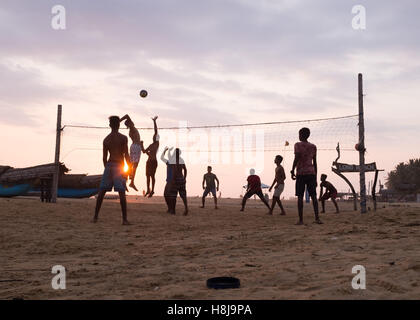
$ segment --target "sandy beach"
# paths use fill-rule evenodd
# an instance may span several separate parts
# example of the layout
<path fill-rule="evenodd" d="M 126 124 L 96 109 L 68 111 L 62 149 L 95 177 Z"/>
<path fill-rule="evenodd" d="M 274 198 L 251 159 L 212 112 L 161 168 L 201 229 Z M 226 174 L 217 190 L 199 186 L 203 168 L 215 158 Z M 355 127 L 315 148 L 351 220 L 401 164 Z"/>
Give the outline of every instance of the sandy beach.
<path fill-rule="evenodd" d="M 140 197 L 129 199 L 128 213 L 131 226 L 121 226 L 119 202 L 115 200 L 105 200 L 97 225 L 90 223 L 95 205 L 95 199 L 77 200 L 61 200 L 56 204 L 42 203 L 36 198 L 0 199 L 0 299 L 22 298 L 27 299 L 420 299 L 420 208 L 415 206 L 380 204 L 377 212 L 371 211 L 365 215 L 352 211 L 350 203 L 340 203 L 343 212 L 334 215 L 332 204 L 328 202 L 326 214 L 322 214 L 323 225 L 314 225 L 311 205 L 305 204 L 305 226 L 296 226 L 297 214 L 295 201 L 285 201 L 287 216 L 280 216 L 278 207 L 274 215 L 268 217 L 266 208 L 258 201 L 249 200 L 245 213 L 239 212 L 239 199 L 221 199 L 219 211 L 213 210 L 212 200 L 208 199 L 206 209 L 199 209 L 199 198 L 190 199 L 191 212 L 188 217 L 183 216 L 180 200 L 176 216 L 167 215 L 163 198 L 145 199 Z M 233 276 L 241 279 L 241 289 L 215 290 L 206 288 L 206 280 L 214 276 Z M 51 286 L 51 267 L 62 264 L 66 269 L 67 289 L 54 291 Z M 366 290 L 354 290 L 351 285 L 352 269 L 356 264 L 366 267 Z"/>

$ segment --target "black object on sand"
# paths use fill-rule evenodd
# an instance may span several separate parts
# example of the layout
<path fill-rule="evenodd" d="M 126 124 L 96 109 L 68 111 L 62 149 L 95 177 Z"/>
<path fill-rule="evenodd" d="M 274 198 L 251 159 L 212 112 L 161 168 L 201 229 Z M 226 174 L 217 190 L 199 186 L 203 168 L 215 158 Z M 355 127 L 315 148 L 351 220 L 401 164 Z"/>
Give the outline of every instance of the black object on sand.
<path fill-rule="evenodd" d="M 240 280 L 236 278 L 232 277 L 214 277 L 216 278 L 211 278 L 207 280 L 207 286 L 208 288 L 217 289 L 224 289 L 239 288 L 240 286 Z"/>

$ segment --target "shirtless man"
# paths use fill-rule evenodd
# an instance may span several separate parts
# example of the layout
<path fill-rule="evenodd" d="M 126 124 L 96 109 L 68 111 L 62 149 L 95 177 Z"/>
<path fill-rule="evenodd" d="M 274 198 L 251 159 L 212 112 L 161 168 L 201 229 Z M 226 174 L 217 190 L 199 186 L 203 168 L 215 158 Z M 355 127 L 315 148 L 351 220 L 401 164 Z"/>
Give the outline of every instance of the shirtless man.
<path fill-rule="evenodd" d="M 140 140 L 140 134 L 128 114 L 120 118 L 120 122 L 125 120 L 124 124 L 129 128 L 129 135 L 132 141 L 130 148 L 130 159 L 132 166 L 130 169 L 130 177 L 131 183 L 128 185 L 135 190 L 138 191 L 134 183 L 135 174 L 141 157 L 141 153 L 143 149 L 143 141 Z"/>
<path fill-rule="evenodd" d="M 123 171 L 124 165 L 124 159 L 129 166 L 131 165 L 128 150 L 128 138 L 118 132 L 120 125 L 120 120 L 118 116 L 111 116 L 109 119 L 109 125 L 113 131 L 103 140 L 103 163 L 105 167 L 100 186 L 100 190 L 97 199 L 94 217 L 92 222 L 97 223 L 99 212 L 105 195 L 107 191 L 112 191 L 112 188 L 119 193 L 120 202 L 122 213 L 122 225 L 128 225 L 129 223 L 127 219 L 127 206 L 125 194 L 126 187 L 125 184 L 126 182 Z"/>
<path fill-rule="evenodd" d="M 274 191 L 271 208 L 270 207 L 269 214 L 272 215 L 273 213 L 274 208 L 277 202 L 281 210 L 281 215 L 285 215 L 286 214 L 281 202 L 280 197 L 281 194 L 284 190 L 284 182 L 286 178 L 284 169 L 281 163 L 283 159 L 283 157 L 279 155 L 277 155 L 274 161 L 277 166 L 275 170 L 275 177 L 273 183 L 269 189 L 270 193 L 272 189 L 274 186 Z"/>
<path fill-rule="evenodd" d="M 207 195 L 211 192 L 213 196 L 214 199 L 215 209 L 218 209 L 217 202 L 217 198 L 216 191 L 219 191 L 219 181 L 216 175 L 212 173 L 212 167 L 208 166 L 207 170 L 209 171 L 203 176 L 202 188 L 203 186 L 204 192 L 202 198 L 202 206 L 199 208 L 204 208 L 205 206 L 205 199 Z M 216 184 L 217 181 L 217 186 Z"/>
<path fill-rule="evenodd" d="M 156 156 L 157 152 L 159 148 L 159 138 L 156 121 L 158 117 L 157 115 L 152 119 L 154 123 L 154 130 L 153 143 L 149 145 L 147 149 L 142 151 L 148 155 L 148 159 L 146 163 L 147 190 L 145 196 L 152 197 L 154 193 L 155 179 L 155 175 L 158 164 Z M 152 184 L 150 189 L 150 179 Z"/>

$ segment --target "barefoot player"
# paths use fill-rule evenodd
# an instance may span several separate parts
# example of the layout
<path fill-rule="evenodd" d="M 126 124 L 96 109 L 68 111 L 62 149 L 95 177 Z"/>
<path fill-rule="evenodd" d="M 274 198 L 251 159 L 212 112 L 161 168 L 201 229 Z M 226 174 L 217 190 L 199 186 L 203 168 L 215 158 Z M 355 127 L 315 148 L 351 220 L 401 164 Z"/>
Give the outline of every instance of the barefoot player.
<path fill-rule="evenodd" d="M 129 223 L 127 219 L 127 207 L 125 193 L 126 188 L 124 174 L 124 159 L 130 167 L 130 162 L 128 150 L 128 138 L 118 132 L 120 125 L 120 120 L 118 116 L 111 116 L 109 119 L 109 125 L 113 131 L 103 140 L 103 163 L 105 167 L 100 186 L 100 190 L 97 199 L 94 217 L 92 222 L 97 223 L 99 212 L 106 192 L 112 190 L 112 188 L 119 193 L 120 202 L 122 213 L 122 225 L 128 225 Z"/>
<path fill-rule="evenodd" d="M 181 152 L 178 147 L 175 150 L 175 164 L 173 164 L 173 160 L 169 159 L 170 166 L 172 167 L 172 180 L 169 188 L 168 195 L 170 210 L 170 214 L 175 214 L 176 202 L 178 192 L 183 201 L 185 209 L 184 211 L 184 215 L 188 215 L 189 209 L 188 209 L 186 189 L 186 185 L 187 169 L 183 159 L 180 156 Z"/>
<path fill-rule="evenodd" d="M 272 215 L 276 203 L 278 204 L 281 210 L 281 215 L 285 215 L 286 214 L 281 202 L 280 197 L 281 194 L 284 190 L 285 172 L 283 167 L 281 164 L 283 157 L 279 155 L 277 155 L 274 161 L 277 166 L 275 170 L 275 177 L 273 183 L 269 189 L 270 193 L 274 185 L 274 191 L 271 208 L 269 212 L 270 215 Z"/>
<path fill-rule="evenodd" d="M 129 128 L 129 135 L 132 141 L 130 148 L 130 160 L 132 165 L 130 169 L 130 177 L 131 183 L 128 185 L 135 190 L 138 191 L 134 183 L 135 174 L 141 157 L 141 153 L 143 148 L 143 143 L 140 139 L 140 135 L 137 129 L 128 114 L 119 119 L 121 122 L 125 120 L 124 124 Z"/>
<path fill-rule="evenodd" d="M 153 143 L 148 146 L 148 148 L 142 151 L 148 155 L 148 159 L 146 163 L 147 190 L 145 196 L 152 197 L 154 193 L 155 181 L 155 175 L 158 164 L 156 156 L 157 152 L 159 148 L 159 138 L 157 126 L 156 122 L 158 115 L 151 119 L 153 120 L 154 124 L 154 128 Z M 151 188 L 150 185 L 150 180 L 151 182 Z"/>
<path fill-rule="evenodd" d="M 170 194 L 172 179 L 172 172 L 173 168 L 170 164 L 171 155 L 170 153 L 173 148 L 170 148 L 166 147 L 161 155 L 161 161 L 162 161 L 166 164 L 167 168 L 167 172 L 166 183 L 164 191 L 164 198 L 168 208 L 167 212 L 171 214 L 171 203 Z M 168 159 L 165 158 L 165 155 L 168 150 Z"/>
<path fill-rule="evenodd" d="M 216 191 L 219 191 L 219 181 L 216 175 L 212 173 L 212 167 L 208 166 L 207 170 L 209 171 L 203 176 L 202 188 L 203 186 L 204 192 L 202 198 L 202 206 L 199 208 L 204 208 L 205 206 L 205 199 L 207 195 L 211 192 L 213 196 L 214 199 L 215 209 L 218 209 L 217 202 L 217 196 Z M 217 186 L 216 184 L 217 181 Z"/>
<path fill-rule="evenodd" d="M 291 173 L 292 179 L 296 181 L 296 195 L 298 198 L 298 208 L 299 218 L 298 225 L 303 225 L 303 199 L 306 188 L 312 200 L 315 217 L 315 223 L 322 224 L 321 220 L 319 219 L 318 204 L 316 193 L 317 181 L 316 177 L 317 171 L 317 167 L 316 154 L 317 150 L 316 146 L 308 141 L 310 134 L 309 128 L 303 128 L 299 130 L 299 138 L 300 142 L 297 142 L 294 147 L 295 153 L 295 157 Z M 295 168 L 296 170 L 296 176 L 295 173 Z"/>
<path fill-rule="evenodd" d="M 248 182 L 247 187 L 247 191 L 243 198 L 241 211 L 244 211 L 245 206 L 247 199 L 254 195 L 258 195 L 258 196 L 261 200 L 266 205 L 269 210 L 271 208 L 270 207 L 262 192 L 261 183 L 260 177 L 257 175 L 255 175 L 255 171 L 254 169 L 250 169 L 250 176 L 248 176 L 247 181 Z"/>
<path fill-rule="evenodd" d="M 337 190 L 331 183 L 326 180 L 327 176 L 327 175 L 323 174 L 321 175 L 320 194 L 320 199 L 322 206 L 322 213 L 325 213 L 325 201 L 329 199 L 330 197 L 336 209 L 336 213 L 339 213 L 339 210 L 338 205 L 336 201 L 337 194 Z M 325 194 L 323 194 L 323 190 L 324 186 L 326 190 Z"/>

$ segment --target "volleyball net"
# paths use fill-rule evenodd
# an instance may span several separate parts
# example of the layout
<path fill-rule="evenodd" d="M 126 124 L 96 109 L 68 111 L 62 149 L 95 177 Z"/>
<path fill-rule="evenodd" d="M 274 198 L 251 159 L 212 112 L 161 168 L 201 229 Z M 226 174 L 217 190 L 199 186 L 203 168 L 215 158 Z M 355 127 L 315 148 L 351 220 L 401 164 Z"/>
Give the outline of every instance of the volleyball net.
<path fill-rule="evenodd" d="M 303 127 L 308 127 L 311 131 L 310 141 L 316 145 L 319 152 L 328 151 L 335 151 L 338 141 L 342 151 L 353 151 L 358 139 L 358 115 L 348 115 L 348 116 L 292 121 L 277 121 L 273 122 L 217 125 L 199 126 L 192 126 L 184 121 L 180 121 L 177 126 L 158 128 L 160 146 L 158 156 L 159 157 L 165 146 L 180 148 L 184 160 L 191 164 L 205 163 L 212 164 L 243 164 L 245 158 L 257 162 L 264 158 L 266 152 L 283 154 L 294 151 L 294 143 L 298 141 L 298 131 Z M 98 159 L 102 159 L 102 141 L 110 129 L 106 126 L 97 126 L 65 124 L 62 131 L 61 160 L 73 167 L 82 160 L 87 167 L 98 163 Z M 153 127 L 138 127 L 139 132 L 146 148 L 152 142 L 154 132 Z M 120 130 L 123 134 L 128 134 L 128 130 L 123 124 Z"/>

